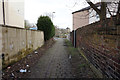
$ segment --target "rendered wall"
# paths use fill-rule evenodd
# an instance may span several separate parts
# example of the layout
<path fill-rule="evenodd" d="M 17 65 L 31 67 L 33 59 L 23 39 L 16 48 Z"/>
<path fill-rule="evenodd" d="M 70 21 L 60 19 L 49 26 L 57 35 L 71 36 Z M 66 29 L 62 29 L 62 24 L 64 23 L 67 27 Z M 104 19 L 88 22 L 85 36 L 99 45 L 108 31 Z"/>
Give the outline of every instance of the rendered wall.
<path fill-rule="evenodd" d="M 5 66 L 11 63 L 19 60 L 24 57 L 32 51 L 40 47 L 44 44 L 44 35 L 42 31 L 36 31 L 21 29 L 16 28 L 0 27 L 2 31 L 2 38 L 1 37 L 0 39 L 2 39 L 2 46 L 3 46 L 2 49 L 2 54 L 4 54 L 4 59 L 3 61 Z"/>
<path fill-rule="evenodd" d="M 24 0 L 3 0 L 6 2 L 4 2 L 5 16 L 5 24 L 11 26 L 15 26 L 20 28 L 24 28 Z M 0 0 L 0 24 L 4 25 L 3 24 L 3 8 L 2 3 L 3 5 L 2 0 Z"/>
<path fill-rule="evenodd" d="M 0 0 L 0 24 L 3 24 L 3 12 L 2 5 L 3 7 L 2 3 L 2 0 Z"/>
<path fill-rule="evenodd" d="M 75 30 L 81 27 L 89 24 L 89 13 L 88 15 L 89 11 L 87 9 L 86 11 L 78 12 L 73 14 L 73 30 Z"/>
<path fill-rule="evenodd" d="M 2 27 L 0 25 L 0 55 L 2 55 Z M 0 57 L 0 71 L 2 67 L 2 57 Z M 1 74 L 0 73 L 0 75 L 1 75 Z"/>

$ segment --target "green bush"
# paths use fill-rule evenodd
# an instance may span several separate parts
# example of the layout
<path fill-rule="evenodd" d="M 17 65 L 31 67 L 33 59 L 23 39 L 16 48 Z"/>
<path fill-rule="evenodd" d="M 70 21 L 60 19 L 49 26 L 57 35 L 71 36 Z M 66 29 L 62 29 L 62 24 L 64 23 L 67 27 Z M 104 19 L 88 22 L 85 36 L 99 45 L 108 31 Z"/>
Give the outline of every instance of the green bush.
<path fill-rule="evenodd" d="M 48 16 L 40 16 L 37 21 L 37 24 L 38 30 L 44 31 L 44 39 L 45 41 L 50 39 L 51 38 L 55 35 L 55 28 L 51 20 Z"/>

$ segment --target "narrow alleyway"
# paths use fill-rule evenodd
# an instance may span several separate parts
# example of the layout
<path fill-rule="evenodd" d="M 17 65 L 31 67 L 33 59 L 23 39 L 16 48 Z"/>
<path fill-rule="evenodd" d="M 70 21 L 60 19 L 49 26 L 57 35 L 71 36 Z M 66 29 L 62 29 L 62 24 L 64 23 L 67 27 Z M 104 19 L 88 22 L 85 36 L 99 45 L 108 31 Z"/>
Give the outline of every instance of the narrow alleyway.
<path fill-rule="evenodd" d="M 66 49 L 66 47 L 64 45 L 64 40 L 62 39 L 57 39 L 56 43 L 47 51 L 46 52 L 39 60 L 37 64 L 33 67 L 31 69 L 31 73 L 27 76 L 30 78 L 73 78 L 73 74 L 71 70 L 71 67 L 68 56 Z"/>

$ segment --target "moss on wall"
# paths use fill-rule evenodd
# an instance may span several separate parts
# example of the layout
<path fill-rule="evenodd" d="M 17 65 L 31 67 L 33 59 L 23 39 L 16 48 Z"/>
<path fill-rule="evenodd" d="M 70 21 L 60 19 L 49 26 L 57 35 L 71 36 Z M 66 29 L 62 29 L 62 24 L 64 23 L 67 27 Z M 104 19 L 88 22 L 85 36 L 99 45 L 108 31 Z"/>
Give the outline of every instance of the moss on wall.
<path fill-rule="evenodd" d="M 11 65 L 15 63 L 25 57 L 33 51 L 33 49 L 31 48 L 26 49 L 28 50 L 24 49 L 21 50 L 18 52 L 19 53 L 12 56 L 10 58 L 8 54 L 6 57 L 8 58 L 4 61 L 3 62 L 2 68 L 4 68 L 2 69 L 6 68 L 6 67 Z"/>
<path fill-rule="evenodd" d="M 2 66 L 3 68 L 7 67 L 7 66 L 12 64 L 20 60 L 25 57 L 34 50 L 38 48 L 39 47 L 41 47 L 44 43 L 44 35 L 42 31 L 36 31 L 21 29 L 9 27 L 4 27 L 6 26 L 2 27 L 2 42 L 3 46 L 2 48 L 2 52 L 4 55 L 4 59 L 2 61 Z"/>

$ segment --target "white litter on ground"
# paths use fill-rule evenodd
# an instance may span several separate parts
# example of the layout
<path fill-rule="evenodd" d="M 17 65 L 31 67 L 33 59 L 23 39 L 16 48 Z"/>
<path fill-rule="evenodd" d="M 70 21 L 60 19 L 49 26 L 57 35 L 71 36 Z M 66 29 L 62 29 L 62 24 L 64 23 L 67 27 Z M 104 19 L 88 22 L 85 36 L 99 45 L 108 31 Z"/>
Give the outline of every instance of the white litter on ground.
<path fill-rule="evenodd" d="M 71 55 L 69 55 L 69 59 L 71 59 Z"/>
<path fill-rule="evenodd" d="M 35 55 L 36 54 L 39 52 L 35 51 Z"/>
<path fill-rule="evenodd" d="M 12 75 L 13 76 L 14 76 L 13 72 Z"/>
<path fill-rule="evenodd" d="M 31 72 L 29 69 L 28 72 Z"/>
<path fill-rule="evenodd" d="M 19 71 L 23 73 L 26 72 L 28 71 L 25 69 L 22 69 Z"/>
<path fill-rule="evenodd" d="M 28 67 L 29 67 L 29 65 L 25 65 Z"/>

